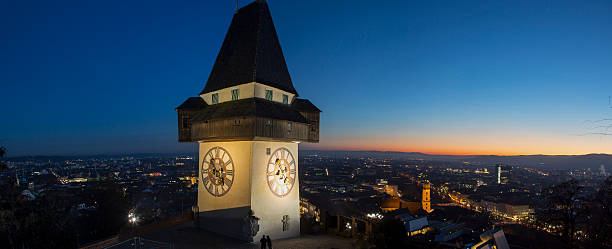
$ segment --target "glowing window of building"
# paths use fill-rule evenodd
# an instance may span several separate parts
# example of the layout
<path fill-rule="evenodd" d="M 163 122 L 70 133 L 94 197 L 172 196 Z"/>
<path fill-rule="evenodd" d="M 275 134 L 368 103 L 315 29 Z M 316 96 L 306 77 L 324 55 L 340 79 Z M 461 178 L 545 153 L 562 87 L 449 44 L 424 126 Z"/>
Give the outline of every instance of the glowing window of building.
<path fill-rule="evenodd" d="M 219 98 L 218 93 L 214 93 L 213 95 L 212 93 L 212 104 L 218 104 L 219 100 Z"/>

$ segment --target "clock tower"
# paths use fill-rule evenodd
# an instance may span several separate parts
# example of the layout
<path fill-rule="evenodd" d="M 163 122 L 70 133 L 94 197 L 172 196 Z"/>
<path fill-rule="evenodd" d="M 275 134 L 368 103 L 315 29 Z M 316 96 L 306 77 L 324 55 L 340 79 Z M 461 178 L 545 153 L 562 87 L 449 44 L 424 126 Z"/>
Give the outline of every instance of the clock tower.
<path fill-rule="evenodd" d="M 319 116 L 321 111 L 308 100 L 299 98 L 288 71 L 267 3 L 262 0 L 258 0 L 237 10 L 233 18 L 209 77 L 199 96 L 189 98 L 176 109 L 178 116 L 178 137 L 180 142 L 197 142 L 199 146 L 199 165 L 197 214 L 201 227 L 214 232 L 248 241 L 258 241 L 263 234 L 275 239 L 299 236 L 300 229 L 298 159 L 298 143 L 303 142 L 317 143 L 319 139 Z"/>

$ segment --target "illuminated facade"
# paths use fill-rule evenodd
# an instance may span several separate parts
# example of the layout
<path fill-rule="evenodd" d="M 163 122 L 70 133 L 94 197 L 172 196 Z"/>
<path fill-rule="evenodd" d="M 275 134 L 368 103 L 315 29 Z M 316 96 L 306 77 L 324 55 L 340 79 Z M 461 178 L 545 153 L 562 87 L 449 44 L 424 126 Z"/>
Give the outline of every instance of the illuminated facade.
<path fill-rule="evenodd" d="M 399 197 L 398 186 L 396 185 L 386 185 L 385 188 L 385 193 L 393 197 Z"/>
<path fill-rule="evenodd" d="M 497 184 L 501 184 L 501 176 L 502 166 L 501 164 L 497 164 L 496 167 L 496 178 Z"/>
<path fill-rule="evenodd" d="M 430 192 L 430 184 L 423 184 L 422 195 L 422 209 L 429 213 L 430 212 L 432 211 L 431 207 Z"/>
<path fill-rule="evenodd" d="M 190 98 L 177 108 L 179 142 L 197 142 L 199 146 L 198 202 L 194 209 L 201 227 L 220 234 L 248 241 L 258 241 L 263 234 L 275 239 L 299 236 L 300 231 L 300 209 L 298 167 L 298 142 L 319 142 L 319 109 L 308 100 L 299 98 L 291 80 L 266 1 L 258 0 L 237 10 L 205 86 L 199 96 Z"/>

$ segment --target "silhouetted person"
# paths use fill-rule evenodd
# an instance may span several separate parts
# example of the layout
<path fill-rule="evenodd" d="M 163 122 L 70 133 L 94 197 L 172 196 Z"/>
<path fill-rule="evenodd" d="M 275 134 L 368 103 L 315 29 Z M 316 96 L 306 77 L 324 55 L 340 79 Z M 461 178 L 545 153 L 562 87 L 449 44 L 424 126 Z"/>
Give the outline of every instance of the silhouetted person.
<path fill-rule="evenodd" d="M 268 235 L 266 240 L 268 249 L 272 249 L 272 244 L 271 240 L 269 236 Z"/>
<path fill-rule="evenodd" d="M 265 237 L 265 236 L 264 234 L 260 240 L 260 247 L 261 249 L 265 249 L 266 247 L 267 241 Z"/>

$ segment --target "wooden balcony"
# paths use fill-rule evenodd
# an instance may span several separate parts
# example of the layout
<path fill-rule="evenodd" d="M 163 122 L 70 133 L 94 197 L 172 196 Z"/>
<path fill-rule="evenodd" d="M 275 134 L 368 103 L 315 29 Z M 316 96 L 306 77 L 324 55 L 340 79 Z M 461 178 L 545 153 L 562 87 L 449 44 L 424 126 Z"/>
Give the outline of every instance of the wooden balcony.
<path fill-rule="evenodd" d="M 213 105 L 203 105 L 196 108 L 177 108 L 178 116 L 178 130 L 179 142 L 218 141 L 238 141 L 255 140 L 301 142 L 317 143 L 319 139 L 319 122 L 320 110 L 311 108 L 297 108 L 293 106 L 274 103 L 264 100 L 242 100 Z"/>

